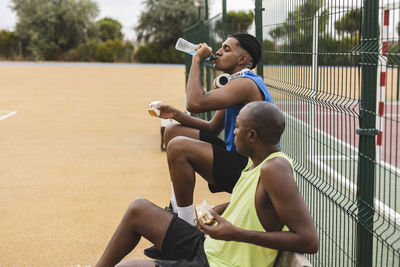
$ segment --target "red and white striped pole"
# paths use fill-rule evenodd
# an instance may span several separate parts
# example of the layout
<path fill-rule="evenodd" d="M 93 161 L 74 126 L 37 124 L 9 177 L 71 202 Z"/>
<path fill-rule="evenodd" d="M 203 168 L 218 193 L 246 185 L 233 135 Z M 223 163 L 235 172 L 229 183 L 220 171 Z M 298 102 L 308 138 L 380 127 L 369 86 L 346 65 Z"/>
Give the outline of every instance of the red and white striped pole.
<path fill-rule="evenodd" d="M 385 101 L 387 74 L 387 62 L 388 64 L 387 56 L 389 44 L 388 33 L 389 20 L 390 10 L 386 7 L 382 9 L 382 20 L 380 32 L 381 45 L 380 52 L 378 69 L 377 86 L 377 110 L 376 127 L 378 130 L 377 140 L 376 147 L 376 161 L 379 162 L 381 161 L 382 151 L 382 146 L 384 134 L 384 122 L 383 118 L 385 107 Z"/>

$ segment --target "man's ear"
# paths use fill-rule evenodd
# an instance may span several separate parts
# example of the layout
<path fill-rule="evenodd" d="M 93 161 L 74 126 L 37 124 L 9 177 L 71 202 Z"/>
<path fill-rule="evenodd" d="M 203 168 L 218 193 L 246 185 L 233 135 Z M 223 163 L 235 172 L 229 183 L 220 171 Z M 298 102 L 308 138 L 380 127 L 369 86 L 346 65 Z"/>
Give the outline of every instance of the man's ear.
<path fill-rule="evenodd" d="M 251 143 L 255 143 L 258 137 L 258 134 L 256 130 L 252 129 L 249 131 L 248 138 L 249 136 L 249 140 Z"/>
<path fill-rule="evenodd" d="M 239 60 L 238 65 L 241 66 L 246 64 L 248 60 L 248 56 L 244 54 L 240 56 Z"/>

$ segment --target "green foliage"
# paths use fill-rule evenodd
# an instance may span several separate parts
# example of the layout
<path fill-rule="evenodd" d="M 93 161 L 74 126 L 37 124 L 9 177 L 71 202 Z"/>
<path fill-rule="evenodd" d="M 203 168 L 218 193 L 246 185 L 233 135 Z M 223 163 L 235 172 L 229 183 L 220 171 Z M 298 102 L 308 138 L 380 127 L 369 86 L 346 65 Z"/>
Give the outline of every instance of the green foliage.
<path fill-rule="evenodd" d="M 98 42 L 97 41 L 93 39 L 89 39 L 88 41 L 69 51 L 67 56 L 68 60 L 75 61 L 94 61 L 95 59 L 95 54 L 98 46 Z"/>
<path fill-rule="evenodd" d="M 398 36 L 400 37 L 400 20 L 399 22 L 396 29 L 397 31 Z"/>
<path fill-rule="evenodd" d="M 144 0 L 145 10 L 141 13 L 138 24 L 135 28 L 139 42 L 140 41 L 160 43 L 167 47 L 174 44 L 178 38 L 183 36 L 184 29 L 190 24 L 191 20 L 197 16 L 197 10 L 195 6 L 196 0 Z M 200 5 L 205 2 L 200 1 Z"/>
<path fill-rule="evenodd" d="M 173 45 L 168 47 L 164 47 L 161 43 L 152 42 L 138 47 L 134 57 L 136 61 L 143 63 L 183 63 L 184 57 L 184 53 L 177 51 Z"/>
<path fill-rule="evenodd" d="M 96 3 L 91 0 L 12 0 L 13 4 L 12 8 L 16 13 L 18 20 L 15 33 L 18 38 L 34 60 L 49 60 L 61 58 L 62 54 L 84 42 L 87 35 L 93 31 L 94 19 L 98 13 L 98 9 Z"/>
<path fill-rule="evenodd" d="M 121 31 L 122 27 L 122 26 L 118 21 L 111 18 L 104 18 L 96 22 L 98 29 L 98 34 L 100 39 L 104 42 L 108 40 L 123 39 L 123 35 Z"/>
<path fill-rule="evenodd" d="M 184 61 L 184 56 L 185 54 L 175 49 L 175 46 L 170 46 L 166 48 L 165 47 L 162 51 L 161 60 L 162 63 L 177 63 L 182 64 Z"/>
<path fill-rule="evenodd" d="M 305 0 L 297 9 L 289 13 L 286 21 L 269 32 L 273 41 L 267 40 L 264 44 L 264 60 L 266 64 L 277 64 L 275 63 L 284 64 L 311 65 L 312 61 L 313 27 L 313 20 L 316 12 L 324 3 L 324 1 Z M 319 48 L 318 65 L 356 65 L 360 63 L 360 59 L 352 56 L 353 51 L 359 43 L 358 32 L 361 26 L 361 10 L 357 9 L 348 12 L 339 20 L 335 22 L 335 27 L 338 32 L 343 32 L 352 33 L 352 37 L 344 37 L 338 40 L 329 35 L 326 30 L 328 21 L 327 11 L 323 11 L 318 20 L 318 33 L 325 33 L 319 36 L 318 45 Z M 281 54 L 280 58 L 276 57 Z"/>
<path fill-rule="evenodd" d="M 362 20 L 362 16 L 361 9 L 355 9 L 348 12 L 340 19 L 335 22 L 335 29 L 339 32 L 355 33 L 360 31 L 361 27 Z"/>
<path fill-rule="evenodd" d="M 289 43 L 296 43 L 296 46 L 292 46 L 293 48 L 297 47 L 297 51 L 305 48 L 310 52 L 310 47 L 308 44 L 312 42 L 313 28 L 313 17 L 320 7 L 324 4 L 325 0 L 305 0 L 303 5 L 300 5 L 297 9 L 292 12 L 289 12 L 286 20 L 283 24 L 278 26 L 269 32 L 269 35 L 276 41 L 283 38 L 287 38 L 289 41 Z M 325 32 L 328 21 L 327 11 L 323 11 L 319 18 L 318 22 L 318 33 Z M 298 45 L 302 45 L 299 48 Z"/>
<path fill-rule="evenodd" d="M 274 42 L 269 40 L 264 40 L 263 43 L 263 48 L 264 54 L 263 56 L 264 60 L 264 64 L 269 65 L 279 64 L 281 57 L 279 53 L 279 51 L 277 51 L 276 46 Z"/>
<path fill-rule="evenodd" d="M 254 15 L 253 11 L 248 11 L 247 13 L 243 11 L 231 11 L 227 13 L 226 20 L 226 25 L 227 35 L 231 35 L 235 33 L 247 33 L 254 19 Z M 212 34 L 215 39 L 223 38 L 223 23 L 221 19 L 219 19 L 215 24 L 215 28 L 211 30 L 213 30 Z M 213 41 L 212 39 L 211 43 L 215 43 L 214 39 Z"/>
<path fill-rule="evenodd" d="M 133 45 L 128 41 L 123 41 L 120 39 L 113 40 L 109 40 L 100 43 L 94 39 L 90 39 L 85 43 L 80 45 L 76 48 L 69 51 L 68 56 L 68 60 L 73 61 L 90 61 L 113 62 L 131 62 L 134 49 Z"/>
<path fill-rule="evenodd" d="M 324 3 L 324 0 L 305 0 L 302 5 L 298 6 L 294 11 L 289 12 L 286 21 L 273 29 L 268 33 L 273 40 L 276 52 L 277 50 L 281 56 L 280 62 L 283 64 L 292 64 L 307 65 L 311 64 L 312 43 L 313 37 L 313 19 L 316 13 Z M 326 31 L 328 20 L 327 11 L 323 11 L 320 15 L 318 22 L 318 32 L 321 33 Z M 283 44 L 281 44 L 281 40 L 285 40 Z M 268 57 L 269 55 L 264 54 L 264 57 Z"/>
<path fill-rule="evenodd" d="M 95 54 L 95 58 L 97 61 L 108 62 L 130 62 L 133 51 L 133 46 L 131 43 L 127 42 L 123 42 L 119 39 L 115 39 L 117 40 L 109 40 L 105 42 L 99 44 L 96 50 Z"/>
<path fill-rule="evenodd" d="M 227 13 L 227 34 L 230 35 L 236 33 L 247 33 L 249 28 L 253 22 L 254 16 L 254 15 L 253 11 L 248 11 L 247 13 L 243 11 L 239 11 L 235 12 L 236 11 L 231 11 Z"/>
<path fill-rule="evenodd" d="M 3 30 L 0 30 L 0 57 L 8 58 L 12 58 L 16 55 L 17 51 L 17 40 L 14 33 Z"/>
<path fill-rule="evenodd" d="M 387 48 L 387 54 L 388 64 L 393 66 L 394 65 L 400 65 L 400 59 L 399 54 L 400 56 L 400 50 L 399 43 L 395 42 L 390 42 Z"/>
<path fill-rule="evenodd" d="M 103 43 L 99 44 L 96 50 L 95 55 L 96 60 L 104 62 L 113 62 L 114 59 L 112 47 L 111 46 L 106 44 L 107 43 Z"/>

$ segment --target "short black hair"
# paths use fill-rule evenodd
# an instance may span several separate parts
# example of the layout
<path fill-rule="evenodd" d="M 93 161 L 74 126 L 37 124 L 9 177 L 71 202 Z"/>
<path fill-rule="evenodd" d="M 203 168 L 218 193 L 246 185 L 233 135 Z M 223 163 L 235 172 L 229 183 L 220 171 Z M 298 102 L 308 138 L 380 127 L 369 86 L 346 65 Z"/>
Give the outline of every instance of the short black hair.
<path fill-rule="evenodd" d="M 237 34 L 233 34 L 230 36 L 238 40 L 239 44 L 243 49 L 249 53 L 253 60 L 253 63 L 251 69 L 255 68 L 257 65 L 260 59 L 261 55 L 261 46 L 258 40 L 253 36 L 249 34 L 245 33 L 235 33 Z"/>

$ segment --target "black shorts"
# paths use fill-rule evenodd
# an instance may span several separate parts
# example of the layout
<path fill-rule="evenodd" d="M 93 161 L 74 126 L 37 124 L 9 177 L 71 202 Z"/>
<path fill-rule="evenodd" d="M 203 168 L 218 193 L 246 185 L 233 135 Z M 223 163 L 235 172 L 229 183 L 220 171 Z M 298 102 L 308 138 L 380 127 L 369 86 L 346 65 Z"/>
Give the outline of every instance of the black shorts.
<path fill-rule="evenodd" d="M 155 267 L 162 267 L 207 267 L 209 266 L 206 255 L 204 251 L 204 239 L 205 241 L 204 233 L 200 232 L 195 226 L 189 224 L 185 221 L 174 215 L 168 228 L 162 244 L 161 256 L 163 260 L 159 260 L 155 261 Z"/>
<path fill-rule="evenodd" d="M 248 162 L 248 158 L 236 152 L 233 152 L 226 150 L 226 146 L 224 141 L 212 134 L 205 131 L 200 130 L 200 140 L 211 144 L 213 149 L 213 157 L 214 161 L 213 168 L 213 178 L 217 185 L 208 184 L 210 191 L 214 193 L 217 192 L 226 192 L 231 193 L 236 183 L 240 177 L 242 171 L 246 166 Z"/>

